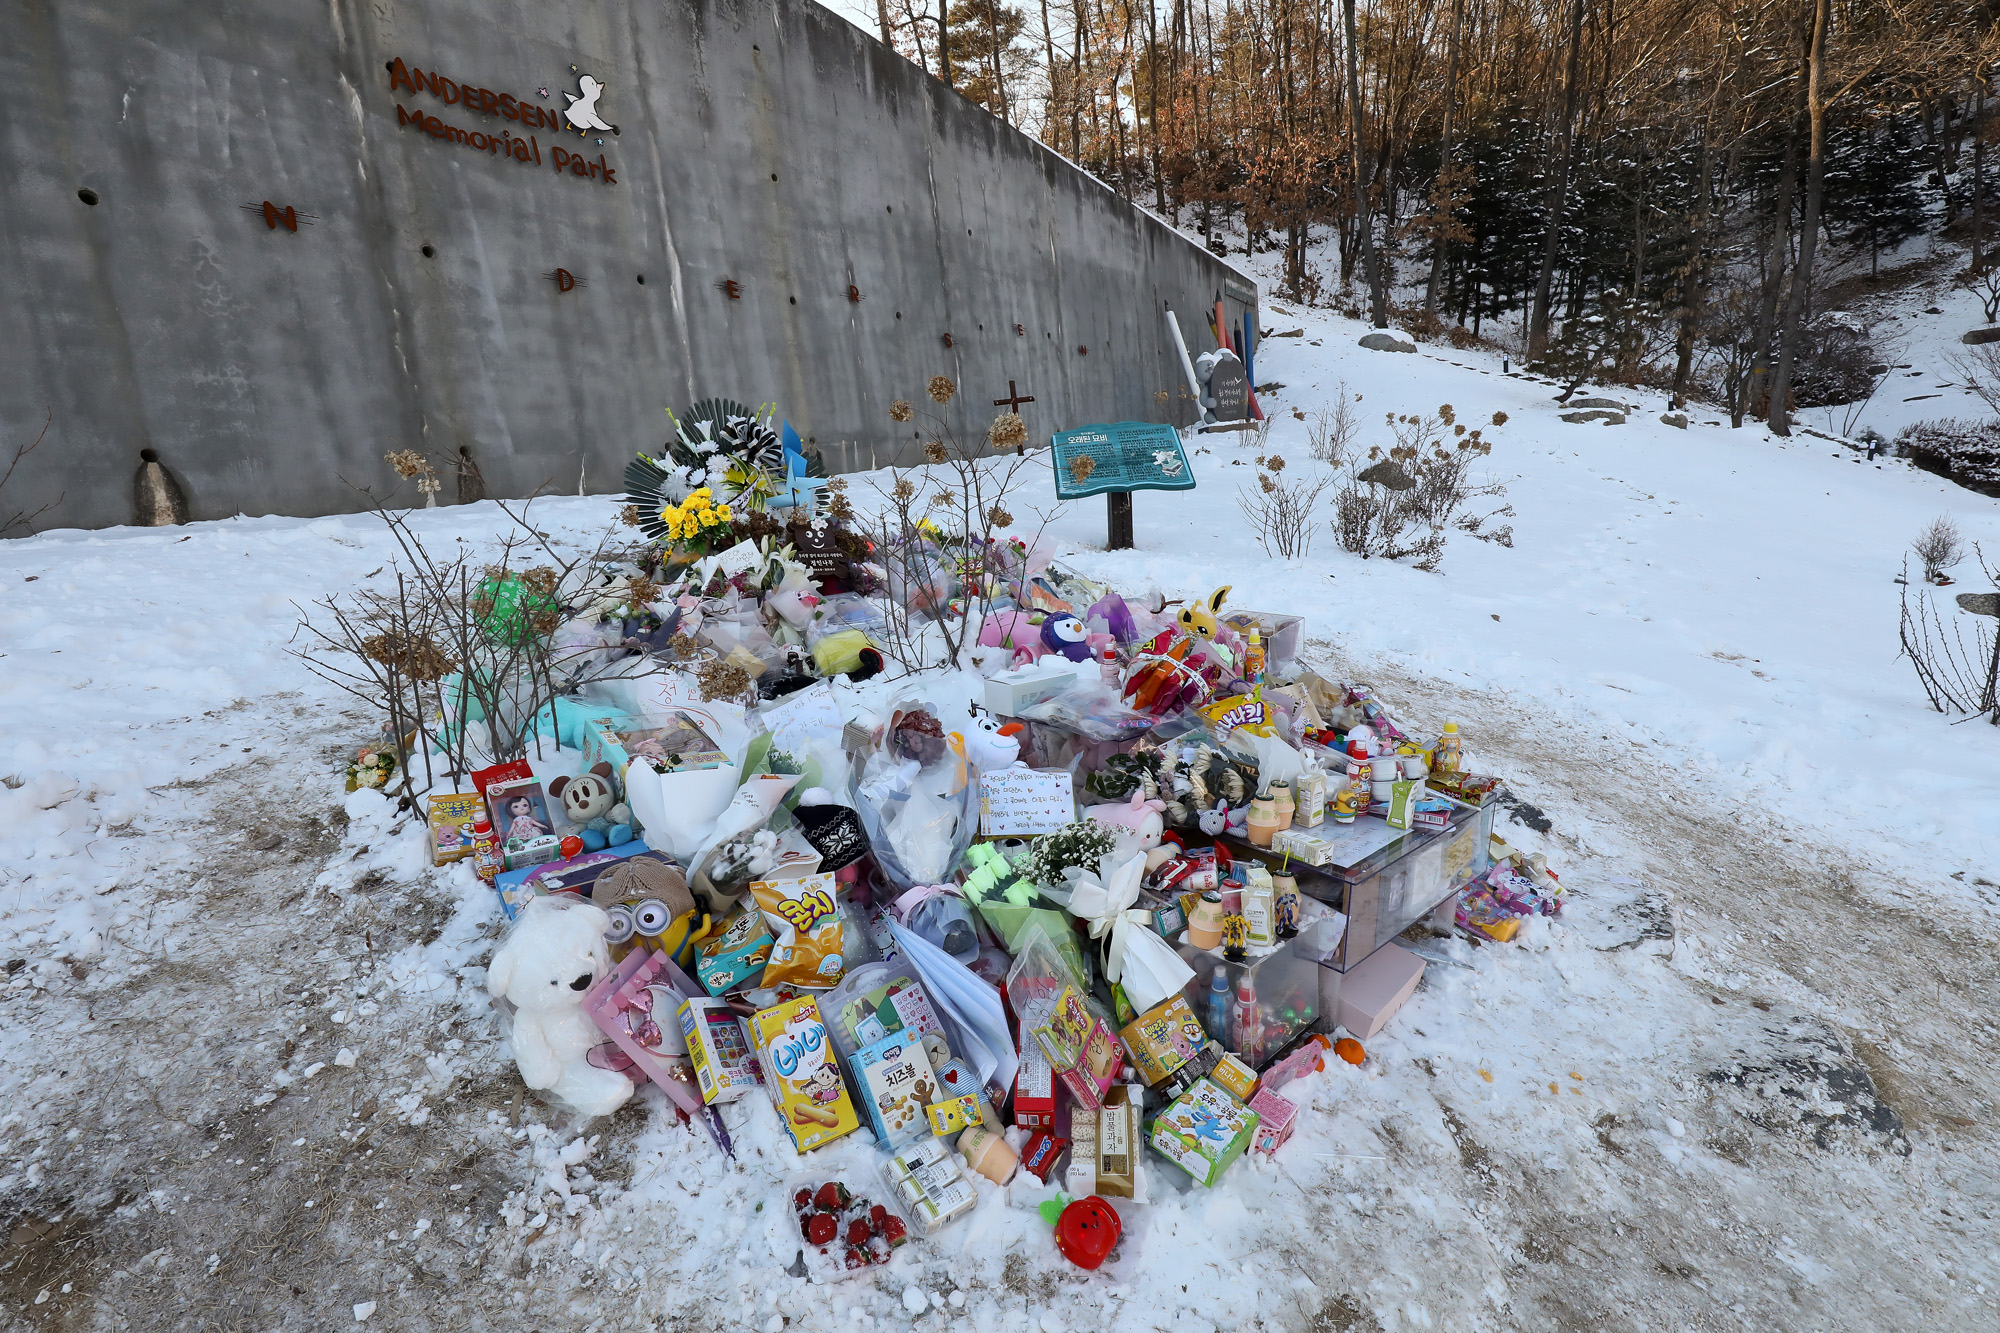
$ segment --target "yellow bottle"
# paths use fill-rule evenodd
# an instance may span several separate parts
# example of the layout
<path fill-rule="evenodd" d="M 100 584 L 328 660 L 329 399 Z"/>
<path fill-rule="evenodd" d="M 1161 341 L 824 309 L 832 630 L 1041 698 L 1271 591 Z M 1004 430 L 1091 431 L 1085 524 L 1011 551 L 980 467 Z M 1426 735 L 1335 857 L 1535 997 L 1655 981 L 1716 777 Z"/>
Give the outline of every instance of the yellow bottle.
<path fill-rule="evenodd" d="M 1435 766 L 1441 773 L 1460 773 L 1462 766 L 1462 754 L 1461 741 L 1456 722 L 1447 721 L 1437 747 Z"/>

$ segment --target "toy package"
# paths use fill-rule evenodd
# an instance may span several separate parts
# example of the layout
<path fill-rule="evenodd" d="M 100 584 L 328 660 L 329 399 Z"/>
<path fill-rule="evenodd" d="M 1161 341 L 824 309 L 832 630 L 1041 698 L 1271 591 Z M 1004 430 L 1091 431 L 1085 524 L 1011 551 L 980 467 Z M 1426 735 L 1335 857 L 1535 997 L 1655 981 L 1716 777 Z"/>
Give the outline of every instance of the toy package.
<path fill-rule="evenodd" d="M 698 1086 L 704 1101 L 712 1105 L 741 1098 L 758 1080 L 758 1067 L 742 1020 L 722 1001 L 705 997 L 683 997 L 678 1003 L 676 1016 L 687 1052 L 694 1066 Z"/>
<path fill-rule="evenodd" d="M 699 724 L 685 714 L 677 712 L 659 717 L 595 719 L 584 728 L 583 755 L 586 769 L 602 761 L 610 764 L 614 773 L 622 774 L 629 761 L 644 760 L 657 772 L 690 771 L 723 767 L 731 762 Z"/>
<path fill-rule="evenodd" d="M 757 906 L 761 908 L 775 937 L 762 982 L 766 986 L 790 984 L 806 989 L 827 989 L 838 983 L 844 970 L 843 926 L 836 899 L 837 883 L 831 874 L 815 874 L 791 879 L 754 881 L 749 886 Z"/>
<path fill-rule="evenodd" d="M 840 983 L 822 997 L 822 1008 L 837 1048 L 850 1059 L 857 1050 L 905 1029 L 922 1038 L 938 1033 L 938 1041 L 927 1044 L 935 1064 L 943 1042 L 942 1025 L 914 971 L 901 962 L 865 963 L 847 971 Z M 943 1052 L 948 1059 L 949 1047 L 944 1044 Z"/>
<path fill-rule="evenodd" d="M 1259 1123 L 1259 1115 L 1240 1104 L 1218 1084 L 1204 1078 L 1162 1112 L 1153 1123 L 1150 1142 L 1157 1151 L 1189 1172 L 1197 1184 L 1209 1188 L 1248 1147 Z"/>
<path fill-rule="evenodd" d="M 433 864 L 440 866 L 455 862 L 470 856 L 473 844 L 472 825 L 482 806 L 482 799 L 478 793 L 454 793 L 430 796 L 428 804 L 428 822 L 431 838 Z"/>
<path fill-rule="evenodd" d="M 767 1087 L 800 1153 L 807 1152 L 860 1128 L 815 1000 L 807 995 L 758 1012 L 751 1021 L 753 1035 L 766 1078 Z"/>
<path fill-rule="evenodd" d="M 560 851 L 541 782 L 530 776 L 495 781 L 486 787 L 485 794 L 492 826 L 503 847 L 508 871 L 557 859 Z"/>
<path fill-rule="evenodd" d="M 905 1029 L 859 1049 L 849 1063 L 856 1080 L 856 1091 L 879 1141 L 890 1148 L 920 1136 L 925 1126 L 925 1108 L 940 1095 L 940 1085 L 919 1034 Z"/>

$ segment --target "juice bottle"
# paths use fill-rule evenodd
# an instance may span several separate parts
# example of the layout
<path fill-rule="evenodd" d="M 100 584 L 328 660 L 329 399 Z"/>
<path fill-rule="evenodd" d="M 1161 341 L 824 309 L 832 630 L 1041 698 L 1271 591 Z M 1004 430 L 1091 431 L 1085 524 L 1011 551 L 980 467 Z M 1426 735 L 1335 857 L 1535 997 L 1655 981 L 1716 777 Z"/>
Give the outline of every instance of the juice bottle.
<path fill-rule="evenodd" d="M 1257 627 L 1253 626 L 1247 632 L 1244 672 L 1245 679 L 1253 683 L 1263 682 L 1266 662 L 1260 631 Z"/>
<path fill-rule="evenodd" d="M 1230 1032 L 1229 1013 L 1230 990 L 1225 968 L 1217 964 L 1212 975 L 1208 1006 L 1207 1025 L 1210 1036 L 1226 1048 Z"/>
<path fill-rule="evenodd" d="M 1251 973 L 1246 970 L 1237 988 L 1233 1014 L 1234 1042 L 1237 1054 L 1254 1068 L 1263 1060 L 1263 1043 L 1262 1020 Z"/>
<path fill-rule="evenodd" d="M 1436 755 L 1436 767 L 1441 773 L 1460 773 L 1462 766 L 1462 749 L 1457 723 L 1449 721 L 1443 725 L 1443 732 L 1439 740 Z"/>
<path fill-rule="evenodd" d="M 481 815 L 475 818 L 473 829 L 473 860 L 475 872 L 484 881 L 490 884 L 505 867 L 503 852 L 486 816 Z"/>

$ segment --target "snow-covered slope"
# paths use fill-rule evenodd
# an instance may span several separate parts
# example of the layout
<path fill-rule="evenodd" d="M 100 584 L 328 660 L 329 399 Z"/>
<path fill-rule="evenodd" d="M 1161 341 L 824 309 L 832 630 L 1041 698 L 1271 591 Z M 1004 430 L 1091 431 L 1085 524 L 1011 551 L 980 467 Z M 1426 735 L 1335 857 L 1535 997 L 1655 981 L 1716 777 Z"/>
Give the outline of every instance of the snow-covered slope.
<path fill-rule="evenodd" d="M 1546 842 L 1577 896 L 1562 923 L 1532 923 L 1518 948 L 1440 942 L 1424 989 L 1371 1046 L 1369 1064 L 1316 1076 L 1304 1128 L 1273 1165 L 1241 1164 L 1215 1192 L 1187 1191 L 1155 1160 L 1156 1199 L 1120 1268 L 1088 1281 L 1063 1265 L 1018 1189 L 884 1274 L 820 1293 L 781 1276 L 763 1216 L 798 1163 L 763 1101 L 731 1109 L 740 1157 L 728 1163 L 655 1102 L 612 1123 L 592 1157 L 530 1105 L 518 1130 L 489 1103 L 458 1103 L 459 1076 L 506 1089 L 513 1077 L 484 1008 L 481 935 L 492 908 L 470 873 L 420 870 L 419 835 L 364 795 L 318 881 L 336 894 L 221 906 L 215 854 L 298 812 L 223 805 L 256 760 L 272 797 L 326 815 L 337 805 L 344 742 L 367 739 L 363 721 L 286 654 L 298 602 L 389 576 L 387 538 L 374 518 L 245 518 L 175 530 L 48 533 L 0 547 L 0 959 L 17 959 L 0 1046 L 0 1184 L 80 1192 L 59 1143 L 78 1106 L 94 1107 L 138 1153 L 126 1169 L 183 1209 L 158 1240 L 194 1250 L 167 1289 L 199 1301 L 203 1254 L 229 1255 L 238 1204 L 195 1195 L 219 1166 L 157 1167 L 148 1136 L 165 1132 L 120 1080 L 141 1074 L 184 1117 L 272 1140 L 268 1187 L 286 1179 L 276 1140 L 348 1152 L 350 1102 L 381 1103 L 379 1142 L 406 1133 L 513 1179 L 510 1198 L 424 1195 L 422 1184 L 318 1190 L 348 1238 L 314 1273 L 333 1303 L 377 1301 L 398 1326 L 423 1327 L 451 1272 L 479 1275 L 466 1309 L 501 1300 L 545 1323 L 631 1316 L 726 1328 L 1113 1329 L 1527 1327 L 1589 1318 L 1652 1327 L 1723 1323 L 1975 1327 L 1993 1317 L 1991 1255 L 1927 1203 L 1939 1192 L 1976 1211 L 1996 1207 L 1991 1145 L 1963 1130 L 1992 1111 L 1990 1064 L 1960 1057 L 1957 1004 L 1990 931 L 2000 848 L 2000 734 L 1931 714 L 1896 648 L 1897 575 L 1908 539 L 1941 512 L 2000 557 L 2000 503 L 1815 438 L 1660 424 L 1657 393 L 1622 426 L 1562 424 L 1547 388 L 1478 353 L 1361 351 L 1362 325 L 1277 304 L 1256 366 L 1274 422 L 1265 450 L 1307 467 L 1303 421 L 1341 387 L 1360 396 L 1364 445 L 1388 442 L 1381 415 L 1451 406 L 1495 442 L 1487 467 L 1514 507 L 1512 548 L 1455 535 L 1438 573 L 1348 556 L 1323 532 L 1306 560 L 1273 561 L 1247 538 L 1233 496 L 1254 481 L 1252 440 L 1204 436 L 1194 455 L 1198 490 L 1136 497 L 1138 550 L 1103 552 L 1103 506 L 1074 504 L 1051 525 L 1063 559 L 1123 587 L 1185 597 L 1231 583 L 1231 604 L 1305 615 L 1314 651 L 1370 679 L 1420 727 L 1456 717 L 1471 751 L 1557 820 Z M 312 1001 L 295 1055 L 208 1035 L 231 1069 L 220 1083 L 171 1045 L 107 1054 L 80 1088 L 69 1052 L 122 1041 L 94 1023 L 206 949 L 224 959 L 246 949 Z M 366 898 L 425 912 L 438 923 L 382 966 L 356 915 Z M 592 542 L 618 504 L 568 497 L 538 504 L 538 521 L 560 541 Z M 486 542 L 502 523 L 490 503 L 417 515 L 430 540 Z M 1853 899 L 1818 898 L 1808 846 L 1872 876 Z M 1644 881 L 1678 864 L 1717 889 L 1672 909 Z M 266 1016 L 219 983 L 203 983 L 216 1025 L 261 1024 Z M 868 1147 L 850 1140 L 805 1165 L 820 1176 L 872 1170 Z M 1826 1155 L 1814 1135 L 1849 1124 L 1890 1147 Z M 279 1096 L 313 1060 L 323 1112 Z M 456 1220 L 397 1237 L 426 1208 Z"/>

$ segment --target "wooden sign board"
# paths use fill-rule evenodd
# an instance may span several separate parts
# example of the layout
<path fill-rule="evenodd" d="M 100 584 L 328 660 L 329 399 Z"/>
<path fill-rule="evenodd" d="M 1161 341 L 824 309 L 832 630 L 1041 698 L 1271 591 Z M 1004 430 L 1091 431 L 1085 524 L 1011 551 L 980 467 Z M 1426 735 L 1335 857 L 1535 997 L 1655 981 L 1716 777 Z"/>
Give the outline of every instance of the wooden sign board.
<path fill-rule="evenodd" d="M 1056 494 L 1061 501 L 1101 494 L 1145 490 L 1187 490 L 1196 486 L 1176 429 L 1160 423 L 1129 421 L 1112 424 L 1096 424 L 1058 432 L 1052 438 Z"/>

